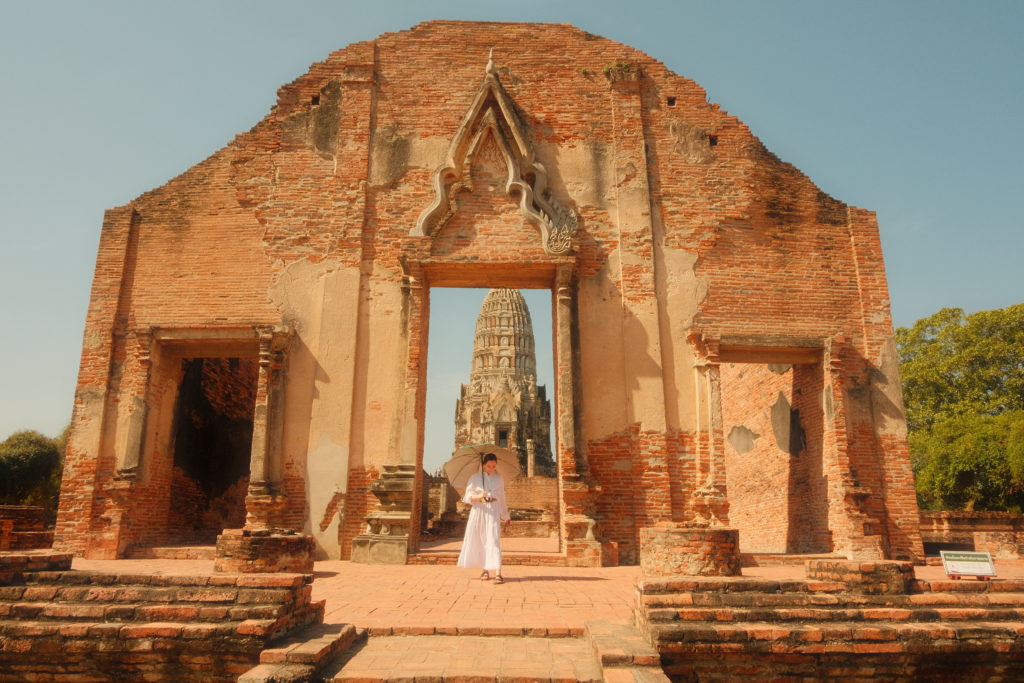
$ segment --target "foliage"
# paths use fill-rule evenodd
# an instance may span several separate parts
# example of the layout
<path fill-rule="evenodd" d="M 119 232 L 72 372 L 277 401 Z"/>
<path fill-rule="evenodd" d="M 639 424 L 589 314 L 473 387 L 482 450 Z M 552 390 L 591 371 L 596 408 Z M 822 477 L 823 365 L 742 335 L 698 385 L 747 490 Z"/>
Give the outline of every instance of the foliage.
<path fill-rule="evenodd" d="M 912 431 L 909 440 L 914 466 L 918 495 L 923 507 L 934 509 L 997 509 L 1024 512 L 1024 411 L 1013 410 L 995 416 L 981 415 L 964 415 L 938 418 L 930 428 Z"/>
<path fill-rule="evenodd" d="M 919 500 L 923 507 L 953 509 L 1024 509 L 1024 303 L 1003 309 L 966 315 L 961 309 L 947 308 L 919 321 L 911 328 L 896 329 L 908 423 L 910 449 L 916 476 Z"/>
<path fill-rule="evenodd" d="M 46 509 L 48 517 L 52 520 L 55 516 L 60 483 L 62 452 L 62 443 L 66 436 L 62 435 L 54 440 L 34 431 L 27 430 L 14 433 L 0 444 L 0 504 L 15 505 L 36 505 Z"/>
<path fill-rule="evenodd" d="M 911 328 L 898 328 L 896 332 L 909 427 L 913 429 L 930 427 L 937 417 L 974 414 L 995 415 L 1010 409 L 1024 410 L 1024 303 L 1003 309 L 979 312 L 968 316 L 961 309 L 947 308 L 919 321 Z"/>

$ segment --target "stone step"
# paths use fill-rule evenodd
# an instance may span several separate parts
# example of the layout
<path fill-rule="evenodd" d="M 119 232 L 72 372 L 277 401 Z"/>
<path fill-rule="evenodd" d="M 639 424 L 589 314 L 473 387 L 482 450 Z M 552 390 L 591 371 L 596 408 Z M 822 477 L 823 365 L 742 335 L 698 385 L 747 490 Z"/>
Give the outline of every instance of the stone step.
<path fill-rule="evenodd" d="M 6 551 L 0 552 L 0 586 L 23 580 L 26 573 L 41 571 L 65 571 L 71 568 L 73 556 L 69 553 L 58 553 L 47 549 L 39 550 Z"/>
<path fill-rule="evenodd" d="M 43 587 L 31 586 L 8 586 L 0 594 L 0 600 L 25 602 L 86 603 L 177 604 L 209 605 L 219 603 L 245 605 L 274 604 L 301 602 L 311 594 L 310 587 L 305 585 L 290 589 L 266 588 L 250 588 L 234 586 L 113 586 L 109 585 L 97 586 L 92 585 L 64 587 L 57 585 L 48 585 Z M 16 595 L 19 591 L 10 589 L 23 589 L 20 596 Z"/>
<path fill-rule="evenodd" d="M 87 637 L 99 639 L 110 637 L 125 639 L 153 637 L 161 638 L 186 639 L 232 637 L 240 635 L 245 636 L 251 635 L 245 622 L 227 621 L 212 623 L 155 622 L 141 623 L 108 622 L 99 620 L 89 621 L 80 620 L 68 621 L 51 620 L 47 621 L 22 619 L 20 620 L 0 621 L 0 635 L 10 641 L 21 638 L 32 638 L 49 637 L 72 638 Z"/>
<path fill-rule="evenodd" d="M 125 559 L 164 559 L 187 560 L 214 560 L 216 556 L 216 545 L 200 545 L 191 545 L 166 546 L 152 547 L 139 547 L 129 548 L 124 555 Z"/>
<path fill-rule="evenodd" d="M 40 559 L 22 557 L 3 566 L 10 567 L 11 583 L 0 588 L 0 680 L 64 680 L 68 681 L 155 680 L 232 682 L 256 665 L 266 644 L 323 621 L 325 601 L 312 601 L 312 574 L 254 574 L 162 575 L 69 571 L 71 557 Z M 338 648 L 320 644 L 324 659 L 345 645 L 344 640 Z"/>
<path fill-rule="evenodd" d="M 949 579 L 935 580 L 926 580 L 916 579 L 910 583 L 909 592 L 914 593 L 937 592 L 962 593 L 1024 593 L 1024 580 L 1016 579 L 980 580 L 953 580 Z"/>
<path fill-rule="evenodd" d="M 363 645 L 352 648 L 325 670 L 323 680 L 337 683 L 427 680 L 432 681 L 501 680 L 534 681 L 573 681 L 596 682 L 604 680 L 592 646 L 587 640 L 579 638 L 540 638 L 517 636 L 370 636 Z"/>
<path fill-rule="evenodd" d="M 740 594 L 744 593 L 773 594 L 839 593 L 847 592 L 848 588 L 845 583 L 838 581 L 820 581 L 789 579 L 782 580 L 750 577 L 682 577 L 667 579 L 646 579 L 639 582 L 636 587 L 645 596 L 652 595 L 682 593 L 697 594 L 714 594 L 721 593 Z"/>
<path fill-rule="evenodd" d="M 127 612 L 123 606 L 96 605 L 72 606 L 76 609 L 65 609 L 67 605 L 52 605 L 44 603 L 32 606 L 33 610 L 15 611 L 0 621 L 0 632 L 17 635 L 22 633 L 31 634 L 39 630 L 54 633 L 54 629 L 67 629 L 79 632 L 80 628 L 71 629 L 70 624 L 77 624 L 85 628 L 97 623 L 112 627 L 139 628 L 156 623 L 166 626 L 165 631 L 177 626 L 179 636 L 187 626 L 195 626 L 201 629 L 226 623 L 243 635 L 264 637 L 275 636 L 279 637 L 322 619 L 326 602 L 320 601 L 305 606 L 273 611 L 273 616 L 253 616 L 245 610 L 229 610 L 219 618 L 213 613 L 195 619 L 175 613 L 137 611 Z M 159 621 L 144 618 L 147 614 L 152 617 L 165 617 Z"/>
<path fill-rule="evenodd" d="M 638 589 L 645 595 L 680 593 L 702 594 L 729 593 L 786 594 L 795 593 L 853 593 L 872 594 L 852 590 L 846 582 L 835 580 L 777 580 L 749 577 L 685 577 L 674 579 L 649 579 L 639 582 Z M 1024 580 L 1006 579 L 986 581 L 970 580 L 928 580 L 914 579 L 908 583 L 906 593 L 910 594 L 943 592 L 960 594 L 995 593 L 1024 593 Z"/>
<path fill-rule="evenodd" d="M 585 634 L 591 645 L 605 681 L 668 681 L 661 668 L 659 654 L 633 625 L 614 623 L 602 620 L 593 620 L 586 623 Z"/>
<path fill-rule="evenodd" d="M 652 623 L 648 625 L 649 634 L 655 642 L 660 642 L 659 651 L 663 653 L 712 652 L 735 652 L 738 645 L 747 653 L 804 654 L 845 652 L 867 654 L 939 651 L 951 642 L 1001 643 L 1000 648 L 1007 646 L 1017 648 L 1024 633 L 1024 622 L 964 621 L 960 622 L 912 623 L 882 622 L 875 623 L 851 622 L 776 624 L 757 622 L 742 622 L 719 624 L 676 622 L 672 624 Z"/>
<path fill-rule="evenodd" d="M 721 681 L 727 683 L 738 681 L 854 681 L 886 683 L 919 683 L 923 681 L 941 681 L 951 683 L 987 681 L 1024 681 L 1024 652 L 1006 642 L 990 643 L 971 642 L 953 643 L 948 641 L 941 644 L 942 650 L 918 651 L 911 650 L 873 653 L 866 651 L 870 643 L 855 651 L 812 648 L 809 653 L 752 654 L 737 648 L 731 652 L 713 650 L 664 655 L 663 661 L 664 672 L 674 681 Z"/>
<path fill-rule="evenodd" d="M 119 587 L 134 586 L 161 587 L 223 587 L 227 586 L 244 588 L 263 589 L 295 588 L 312 582 L 312 575 L 307 574 L 285 573 L 262 574 L 258 573 L 248 574 L 231 573 L 198 575 L 109 573 L 80 570 L 71 571 L 45 571 L 25 572 L 23 582 L 28 585 L 37 585 L 48 584 L 64 586 L 83 585 L 111 585 Z"/>
<path fill-rule="evenodd" d="M 836 560 L 845 559 L 844 556 L 829 553 L 817 554 L 759 553 L 740 553 L 740 563 L 742 567 L 764 567 L 797 566 L 803 567 L 808 560 Z"/>
<path fill-rule="evenodd" d="M 261 652 L 258 665 L 241 676 L 238 683 L 300 683 L 322 680 L 319 674 L 332 660 L 355 643 L 365 640 L 367 631 L 348 624 L 317 624 L 308 627 L 282 642 Z"/>
<path fill-rule="evenodd" d="M 293 608 L 289 605 L 275 604 L 242 605 L 234 603 L 216 605 L 183 603 L 141 603 L 113 602 L 97 600 L 90 602 L 72 602 L 68 601 L 0 603 L 0 617 L 4 618 L 40 620 L 97 620 L 130 622 L 139 621 L 143 622 L 164 621 L 199 622 L 228 620 L 239 621 L 250 619 L 267 619 L 274 620 L 286 614 Z"/>
<path fill-rule="evenodd" d="M 765 608 L 776 609 L 822 608 L 845 609 L 878 608 L 901 608 L 910 609 L 945 606 L 952 607 L 976 607 L 1007 608 L 1024 607 L 1024 593 L 993 592 L 985 593 L 928 592 L 909 594 L 882 594 L 791 592 L 786 593 L 728 592 L 683 593 L 641 594 L 638 602 L 645 610 L 684 609 L 690 608 L 755 609 Z"/>
<path fill-rule="evenodd" d="M 133 624 L 92 622 L 19 622 L 0 622 L 0 671 L 15 675 L 10 680 L 73 680 L 90 681 L 141 680 L 210 681 L 228 683 L 251 667 L 264 643 L 264 638 L 245 632 L 243 623 L 206 623 L 198 624 L 164 623 Z"/>
<path fill-rule="evenodd" d="M 653 623 L 691 622 L 716 623 L 745 622 L 869 622 L 892 621 L 917 622 L 985 620 L 990 622 L 1007 621 L 1024 621 L 1024 608 L 958 607 L 912 608 L 884 606 L 854 609 L 840 607 L 754 608 L 705 607 L 652 609 L 647 611 L 647 618 Z"/>

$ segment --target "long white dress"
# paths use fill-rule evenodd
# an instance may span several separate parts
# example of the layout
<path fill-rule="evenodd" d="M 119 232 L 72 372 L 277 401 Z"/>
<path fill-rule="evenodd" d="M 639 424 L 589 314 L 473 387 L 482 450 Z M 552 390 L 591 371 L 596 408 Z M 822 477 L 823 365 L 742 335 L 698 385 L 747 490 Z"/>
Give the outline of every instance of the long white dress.
<path fill-rule="evenodd" d="M 500 540 L 501 522 L 509 518 L 502 477 L 498 474 L 477 473 L 471 476 L 462 502 L 473 505 L 468 518 L 462 549 L 457 562 L 458 567 L 480 567 L 489 571 L 498 571 L 501 567 L 501 553 Z M 471 501 L 472 497 L 479 495 L 487 490 L 495 500 L 491 503 Z"/>

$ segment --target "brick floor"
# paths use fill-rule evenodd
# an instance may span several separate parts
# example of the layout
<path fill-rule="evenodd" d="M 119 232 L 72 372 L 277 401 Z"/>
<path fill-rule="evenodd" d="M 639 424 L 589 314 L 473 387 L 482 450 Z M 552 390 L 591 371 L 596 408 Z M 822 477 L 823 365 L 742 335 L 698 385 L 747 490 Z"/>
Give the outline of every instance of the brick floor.
<path fill-rule="evenodd" d="M 589 642 L 576 638 L 497 637 L 431 635 L 427 636 L 389 636 L 373 637 L 348 660 L 344 662 L 334 681 L 417 680 L 457 680 L 461 677 L 479 676 L 486 671 L 486 680 L 601 681 L 601 674 Z"/>
<path fill-rule="evenodd" d="M 506 566 L 504 585 L 478 579 L 479 571 L 440 565 L 363 565 L 345 561 L 317 561 L 313 598 L 326 600 L 326 623 L 349 623 L 370 629 L 373 634 L 482 634 L 564 635 L 581 633 L 587 620 L 598 619 L 622 623 L 628 621 L 634 605 L 633 585 L 640 577 L 639 567 L 577 568 L 558 567 Z M 72 568 L 132 573 L 196 574 L 212 572 L 212 561 L 154 559 L 105 561 L 76 558 Z M 803 567 L 745 567 L 743 575 L 770 578 L 804 578 Z M 996 560 L 999 578 L 1024 578 L 1024 560 Z M 915 567 L 917 578 L 934 580 L 945 577 L 940 565 Z"/>
<path fill-rule="evenodd" d="M 528 566 L 506 566 L 504 585 L 480 580 L 478 570 L 439 565 L 365 565 L 342 561 L 316 562 L 313 599 L 326 601 L 326 624 L 349 624 L 368 629 L 372 636 L 340 670 L 340 661 L 331 673 L 339 673 L 338 681 L 423 680 L 476 680 L 486 671 L 485 680 L 600 680 L 593 649 L 582 635 L 587 621 L 602 620 L 616 624 L 628 624 L 634 605 L 634 585 L 640 577 L 639 567 L 583 568 Z M 126 573 L 191 574 L 212 573 L 212 561 L 152 559 L 105 561 L 74 559 L 73 568 Z M 743 575 L 777 579 L 804 577 L 804 568 L 795 567 L 744 568 Z M 999 578 L 1024 578 L 1024 560 L 996 561 Z M 933 580 L 945 577 L 940 566 L 915 567 L 918 578 Z"/>

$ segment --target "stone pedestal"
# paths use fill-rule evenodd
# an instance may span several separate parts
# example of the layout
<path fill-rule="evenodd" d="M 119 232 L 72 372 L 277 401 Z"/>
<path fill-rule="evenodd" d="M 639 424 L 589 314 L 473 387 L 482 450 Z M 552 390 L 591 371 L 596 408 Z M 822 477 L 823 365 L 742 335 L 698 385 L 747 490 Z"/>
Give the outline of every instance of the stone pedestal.
<path fill-rule="evenodd" d="M 237 573 L 269 573 L 273 572 L 312 573 L 315 543 L 313 537 L 287 531 L 263 529 L 227 529 L 217 538 L 214 570 L 218 572 Z"/>
<path fill-rule="evenodd" d="M 595 524 L 594 519 L 586 515 L 576 514 L 565 515 L 563 526 L 566 557 L 568 566 L 581 567 L 598 567 L 602 566 L 603 551 L 601 543 L 595 539 L 593 531 Z"/>
<path fill-rule="evenodd" d="M 640 562 L 643 575 L 649 578 L 680 576 L 737 576 L 741 574 L 738 545 L 739 530 L 724 528 L 702 528 L 686 527 L 670 522 L 665 522 L 640 529 Z"/>
<path fill-rule="evenodd" d="M 894 561 L 874 561 L 870 562 L 837 560 L 809 560 L 806 564 L 806 576 L 808 580 L 813 580 L 833 582 L 838 581 L 846 583 L 849 592 L 869 594 L 906 594 L 914 578 L 913 566 L 910 562 Z"/>
<path fill-rule="evenodd" d="M 366 516 L 367 531 L 353 539 L 351 559 L 355 562 L 371 564 L 405 564 L 407 561 L 416 469 L 414 465 L 384 465 L 384 471 L 380 478 L 371 484 L 370 490 L 378 498 L 378 506 Z"/>
<path fill-rule="evenodd" d="M 245 528 L 251 530 L 265 530 L 274 528 L 281 513 L 285 508 L 287 500 L 285 496 L 276 492 L 274 486 L 263 482 L 251 482 L 245 501 L 246 507 L 246 517 Z"/>

